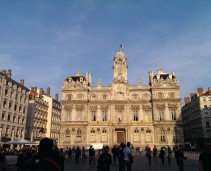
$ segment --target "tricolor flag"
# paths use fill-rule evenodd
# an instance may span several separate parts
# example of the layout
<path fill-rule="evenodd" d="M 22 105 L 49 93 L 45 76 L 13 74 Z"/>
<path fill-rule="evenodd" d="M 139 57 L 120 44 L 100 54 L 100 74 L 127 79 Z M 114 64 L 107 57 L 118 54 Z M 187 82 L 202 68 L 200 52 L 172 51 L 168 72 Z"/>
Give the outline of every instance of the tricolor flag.
<path fill-rule="evenodd" d="M 120 44 L 120 48 L 125 48 L 127 46 Z"/>
<path fill-rule="evenodd" d="M 118 118 L 118 125 L 122 123 L 121 118 Z"/>

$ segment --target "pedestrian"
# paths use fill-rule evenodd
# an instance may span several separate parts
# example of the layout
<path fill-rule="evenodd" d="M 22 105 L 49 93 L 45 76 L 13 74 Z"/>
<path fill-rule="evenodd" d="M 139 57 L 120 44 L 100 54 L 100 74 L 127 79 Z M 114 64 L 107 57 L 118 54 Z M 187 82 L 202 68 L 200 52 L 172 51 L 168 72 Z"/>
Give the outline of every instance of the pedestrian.
<path fill-rule="evenodd" d="M 62 147 L 59 151 L 59 163 L 61 167 L 61 171 L 64 171 L 64 161 L 65 157 Z"/>
<path fill-rule="evenodd" d="M 161 147 L 160 153 L 159 156 L 160 160 L 161 158 L 162 164 L 163 166 L 164 164 L 164 163 L 166 155 L 164 147 Z"/>
<path fill-rule="evenodd" d="M 72 151 L 71 147 L 70 147 L 67 152 L 67 159 L 69 162 L 69 158 L 72 162 Z"/>
<path fill-rule="evenodd" d="M 51 153 L 52 155 L 52 149 L 54 145 L 52 139 L 48 138 L 43 138 L 40 142 L 38 149 L 38 154 L 36 155 L 32 158 L 25 161 L 22 165 L 20 169 L 20 171 L 40 171 L 44 170 L 55 171 L 61 171 L 61 170 L 60 166 L 58 162 L 52 158 Z"/>
<path fill-rule="evenodd" d="M 16 167 L 15 165 L 16 171 L 19 171 L 20 169 L 20 168 L 24 162 L 30 158 L 31 158 L 31 155 L 29 155 L 28 150 L 28 148 L 24 146 L 21 151 L 21 154 L 18 155 L 17 160 Z"/>
<path fill-rule="evenodd" d="M 156 146 L 154 146 L 153 151 L 154 161 L 157 161 L 157 150 Z"/>
<path fill-rule="evenodd" d="M 4 154 L 0 153 L 0 171 L 6 171 L 7 167 L 7 162 L 6 158 Z"/>
<path fill-rule="evenodd" d="M 83 147 L 81 151 L 82 155 L 82 162 L 85 162 L 86 156 L 86 151 L 84 147 Z"/>
<path fill-rule="evenodd" d="M 110 166 L 112 163 L 112 159 L 111 154 L 108 153 L 109 149 L 109 147 L 107 146 L 104 147 L 104 152 L 99 156 L 98 163 L 97 167 L 98 171 L 110 171 Z"/>
<path fill-rule="evenodd" d="M 113 149 L 112 147 L 112 151 L 113 157 L 114 165 L 116 165 L 116 158 L 118 154 L 118 149 L 116 145 L 114 145 Z"/>
<path fill-rule="evenodd" d="M 77 147 L 75 151 L 75 162 L 79 163 L 79 158 L 81 154 L 81 152 L 78 146 Z"/>
<path fill-rule="evenodd" d="M 148 164 L 150 167 L 151 163 L 151 156 L 152 152 L 150 148 L 148 148 L 145 156 L 147 156 L 148 160 Z"/>
<path fill-rule="evenodd" d="M 124 155 L 123 150 L 125 147 L 124 143 L 121 143 L 118 149 L 118 155 L 119 167 L 119 171 L 122 171 L 124 167 Z"/>
<path fill-rule="evenodd" d="M 124 156 L 124 164 L 125 164 L 123 169 L 124 171 L 126 166 L 127 170 L 127 171 L 131 171 L 131 167 L 133 160 L 132 152 L 130 148 L 130 142 L 127 142 L 127 148 L 126 146 L 123 150 Z"/>
<path fill-rule="evenodd" d="M 95 151 L 93 147 L 90 152 L 90 159 L 89 163 L 92 164 L 92 160 L 94 165 L 95 163 Z"/>
<path fill-rule="evenodd" d="M 211 169 L 211 141 L 207 141 L 205 145 L 205 147 L 206 151 L 201 153 L 199 157 L 199 171 L 210 171 Z"/>
<path fill-rule="evenodd" d="M 171 164 L 172 151 L 170 147 L 168 145 L 167 152 L 168 152 L 167 156 L 168 160 L 168 164 Z"/>
<path fill-rule="evenodd" d="M 184 146 L 183 145 L 179 145 L 179 149 L 176 151 L 175 155 L 176 161 L 177 159 L 177 164 L 179 167 L 179 171 L 184 171 L 183 166 L 184 166 L 183 161 L 185 159 L 186 159 L 188 158 L 184 156 L 184 151 L 183 153 L 184 149 Z"/>
<path fill-rule="evenodd" d="M 139 150 L 140 152 L 140 156 L 142 151 L 141 147 L 140 146 Z"/>

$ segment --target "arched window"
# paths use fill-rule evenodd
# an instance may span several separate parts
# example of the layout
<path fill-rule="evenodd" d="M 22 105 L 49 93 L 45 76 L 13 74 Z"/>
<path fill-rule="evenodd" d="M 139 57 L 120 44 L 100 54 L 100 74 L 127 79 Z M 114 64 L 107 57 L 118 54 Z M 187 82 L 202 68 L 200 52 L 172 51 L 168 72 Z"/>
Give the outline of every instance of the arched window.
<path fill-rule="evenodd" d="M 102 130 L 102 141 L 107 141 L 107 134 L 106 130 Z"/>
<path fill-rule="evenodd" d="M 146 142 L 151 142 L 152 141 L 151 134 L 151 130 L 146 130 Z"/>
<path fill-rule="evenodd" d="M 143 97 L 144 101 L 145 100 L 149 99 L 149 95 L 148 94 L 144 94 Z"/>
<path fill-rule="evenodd" d="M 76 135 L 76 142 L 81 142 L 82 140 L 81 134 L 81 130 L 79 129 L 78 128 Z"/>
<path fill-rule="evenodd" d="M 133 94 L 132 97 L 133 100 L 137 100 L 138 99 L 138 95 L 137 94 Z"/>
<path fill-rule="evenodd" d="M 134 141 L 139 141 L 139 132 L 136 128 L 136 130 L 134 130 Z"/>
<path fill-rule="evenodd" d="M 162 93 L 158 93 L 158 99 L 162 99 L 163 98 Z"/>
<path fill-rule="evenodd" d="M 77 97 L 78 100 L 83 100 L 83 95 L 82 94 L 78 94 Z"/>
<path fill-rule="evenodd" d="M 91 130 L 90 135 L 90 141 L 94 142 L 95 140 L 95 130 Z"/>
<path fill-rule="evenodd" d="M 171 113 L 171 118 L 172 120 L 176 120 L 176 110 L 174 109 L 170 109 Z"/>
<path fill-rule="evenodd" d="M 70 141 L 70 131 L 71 130 L 67 129 L 65 135 L 65 141 L 68 142 Z"/>
<path fill-rule="evenodd" d="M 173 142 L 177 143 L 178 141 L 178 133 L 174 128 L 173 133 Z"/>
<path fill-rule="evenodd" d="M 160 133 L 160 141 L 162 142 L 166 142 L 165 131 L 162 129 Z"/>

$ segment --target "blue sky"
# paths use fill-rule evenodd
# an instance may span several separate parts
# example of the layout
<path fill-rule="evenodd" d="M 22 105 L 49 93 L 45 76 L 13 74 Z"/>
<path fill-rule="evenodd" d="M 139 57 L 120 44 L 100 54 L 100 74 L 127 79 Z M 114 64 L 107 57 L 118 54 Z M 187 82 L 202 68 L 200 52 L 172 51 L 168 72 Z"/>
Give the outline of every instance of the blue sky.
<path fill-rule="evenodd" d="M 112 83 L 113 75 L 112 68 L 114 55 L 119 49 L 120 44 L 127 45 L 123 50 L 126 55 L 129 69 L 128 76 L 130 85 L 137 85 L 140 76 L 144 85 L 148 84 L 148 72 L 152 70 L 155 74 L 162 66 L 164 72 L 169 73 L 174 71 L 179 80 L 181 88 L 181 97 L 183 103 L 183 98 L 192 92 L 196 92 L 198 87 L 202 87 L 207 90 L 210 85 L 211 88 L 211 80 L 210 76 L 211 70 L 211 1 L 169 0 L 127 0 L 79 0 L 60 1 L 50 0 L 46 1 L 40 0 L 33 1 L 27 0 L 22 0 L 18 1 L 14 0 L 2 0 L 0 3 L 0 70 L 7 69 L 12 69 L 12 78 L 17 81 L 21 79 L 25 79 L 25 86 L 30 87 L 35 86 L 44 88 L 45 91 L 48 85 L 51 87 L 51 96 L 58 92 L 61 100 L 61 89 L 64 79 L 70 76 L 76 75 L 78 68 L 84 76 L 87 71 L 93 73 L 93 85 L 97 85 L 97 80 L 101 77 L 104 87 Z"/>

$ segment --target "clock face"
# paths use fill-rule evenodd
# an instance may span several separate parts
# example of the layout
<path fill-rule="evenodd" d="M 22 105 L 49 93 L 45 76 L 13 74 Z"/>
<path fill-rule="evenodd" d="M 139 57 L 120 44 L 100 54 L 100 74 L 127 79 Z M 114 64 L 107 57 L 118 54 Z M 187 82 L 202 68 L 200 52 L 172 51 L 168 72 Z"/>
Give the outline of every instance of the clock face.
<path fill-rule="evenodd" d="M 117 69 L 118 72 L 123 72 L 124 70 L 124 66 L 118 66 Z"/>

